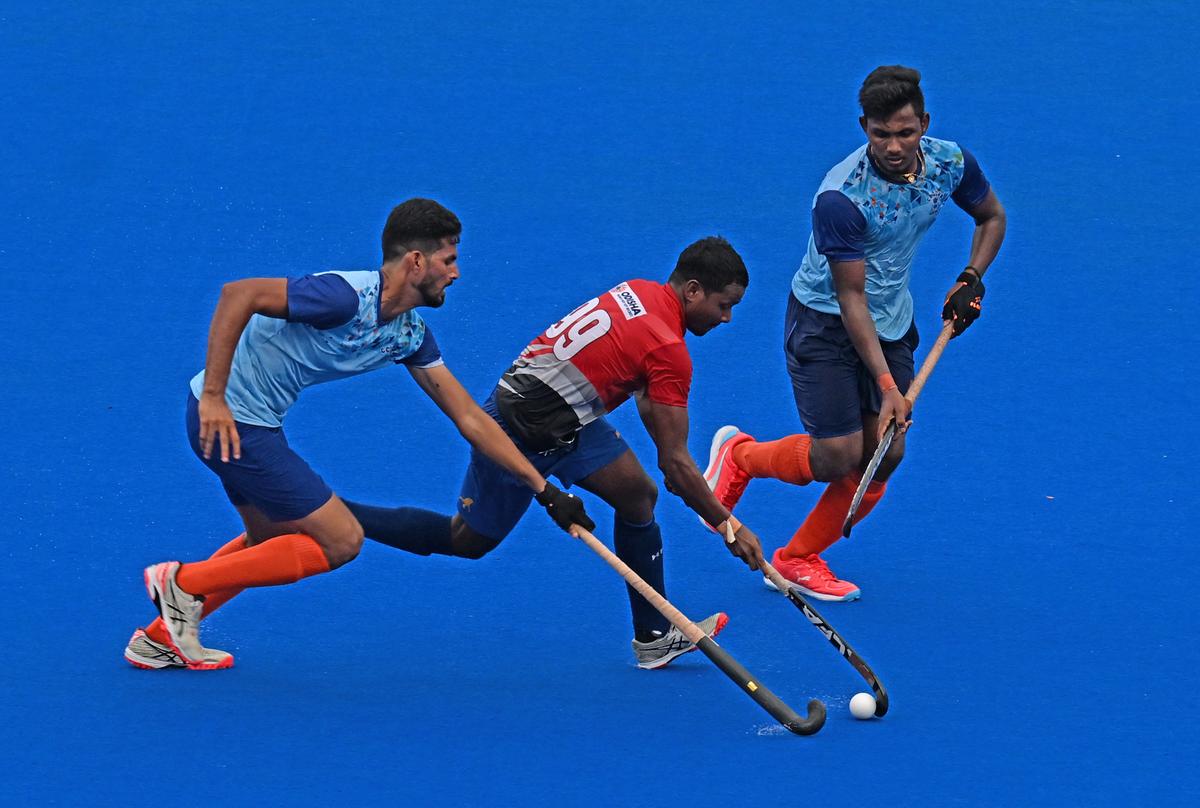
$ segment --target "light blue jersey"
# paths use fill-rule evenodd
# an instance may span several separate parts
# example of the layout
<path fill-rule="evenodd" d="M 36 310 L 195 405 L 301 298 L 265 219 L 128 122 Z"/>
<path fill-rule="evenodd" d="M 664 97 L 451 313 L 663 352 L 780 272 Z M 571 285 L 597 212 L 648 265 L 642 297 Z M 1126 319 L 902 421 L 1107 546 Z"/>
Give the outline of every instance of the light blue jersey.
<path fill-rule="evenodd" d="M 380 271 L 332 271 L 288 280 L 288 319 L 253 315 L 237 343 L 225 396 L 236 422 L 269 427 L 281 427 L 285 414 L 302 390 L 313 385 L 365 373 L 397 362 L 427 368 L 443 363 L 433 335 L 416 311 L 410 310 L 387 322 L 380 321 L 380 293 L 382 278 Z M 198 399 L 204 386 L 204 370 L 191 379 L 191 391 Z"/>
<path fill-rule="evenodd" d="M 950 199 L 969 212 L 986 198 L 990 187 L 973 157 L 956 143 L 923 136 L 920 145 L 924 160 L 924 172 L 912 183 L 894 183 L 881 176 L 868 155 L 865 144 L 828 172 L 813 200 L 813 232 L 809 239 L 807 252 L 791 283 L 794 296 L 805 306 L 824 313 L 841 315 L 828 259 L 836 261 L 865 260 L 866 272 L 866 299 L 880 339 L 891 341 L 900 339 L 913 323 L 913 304 L 909 288 L 911 270 L 919 243 L 944 205 Z"/>

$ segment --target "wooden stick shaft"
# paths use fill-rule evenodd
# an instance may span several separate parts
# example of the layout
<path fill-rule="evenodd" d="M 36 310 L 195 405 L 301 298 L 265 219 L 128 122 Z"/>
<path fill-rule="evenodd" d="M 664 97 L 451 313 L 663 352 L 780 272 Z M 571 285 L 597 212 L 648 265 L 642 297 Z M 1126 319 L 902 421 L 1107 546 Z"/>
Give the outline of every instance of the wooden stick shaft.
<path fill-rule="evenodd" d="M 921 391 L 946 347 L 953 334 L 953 328 L 950 322 L 946 321 L 941 332 L 924 361 L 918 373 L 911 383 L 905 396 L 910 402 L 914 402 Z"/>
<path fill-rule="evenodd" d="M 648 584 L 591 533 L 576 525 L 578 537 L 620 574 L 624 580 L 685 635 L 690 642 L 697 643 L 707 635 L 693 622 Z"/>

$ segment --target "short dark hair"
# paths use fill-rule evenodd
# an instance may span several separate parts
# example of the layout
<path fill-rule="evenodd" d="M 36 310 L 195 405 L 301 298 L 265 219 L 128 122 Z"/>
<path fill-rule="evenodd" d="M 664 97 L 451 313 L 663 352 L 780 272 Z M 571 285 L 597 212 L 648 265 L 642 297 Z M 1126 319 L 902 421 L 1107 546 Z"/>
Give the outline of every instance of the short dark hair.
<path fill-rule="evenodd" d="M 382 235 L 383 263 L 403 256 L 412 249 L 427 253 L 436 252 L 448 237 L 452 243 L 457 243 L 462 229 L 460 221 L 455 214 L 434 200 L 422 198 L 412 198 L 395 207 L 388 216 Z"/>
<path fill-rule="evenodd" d="M 690 245 L 681 253 L 669 280 L 679 284 L 692 280 L 698 281 L 706 293 L 719 292 L 732 283 L 748 288 L 748 272 L 742 259 L 728 241 L 719 236 L 711 236 L 699 240 Z"/>
<path fill-rule="evenodd" d="M 884 120 L 890 117 L 910 103 L 918 118 L 925 113 L 924 97 L 920 85 L 921 73 L 915 69 L 901 65 L 879 66 L 868 75 L 859 91 L 859 100 L 864 116 L 869 119 Z"/>

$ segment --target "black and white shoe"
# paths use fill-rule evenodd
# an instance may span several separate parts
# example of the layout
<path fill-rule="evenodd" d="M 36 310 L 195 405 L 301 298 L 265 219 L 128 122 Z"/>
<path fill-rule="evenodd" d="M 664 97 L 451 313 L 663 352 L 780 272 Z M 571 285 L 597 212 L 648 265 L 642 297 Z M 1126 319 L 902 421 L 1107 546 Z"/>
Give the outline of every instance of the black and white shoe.
<path fill-rule="evenodd" d="M 145 584 L 150 597 L 158 609 L 170 636 L 172 649 L 188 664 L 204 664 L 205 649 L 200 643 L 198 633 L 204 599 L 185 592 L 176 584 L 176 576 L 181 564 L 175 561 L 169 561 L 147 567 L 144 572 Z"/>
<path fill-rule="evenodd" d="M 194 670 L 210 670 L 231 668 L 234 663 L 233 654 L 216 649 L 206 648 L 203 663 L 187 663 L 169 646 L 156 642 L 147 635 L 144 629 L 139 628 L 133 634 L 125 650 L 124 658 L 137 668 L 154 670 L 166 668 L 182 668 Z"/>
<path fill-rule="evenodd" d="M 632 646 L 637 659 L 637 667 L 644 669 L 657 669 L 665 666 L 677 657 L 695 650 L 696 646 L 676 627 L 672 626 L 668 632 L 660 637 L 646 642 L 632 641 Z M 698 628 L 710 637 L 714 637 L 725 627 L 729 618 L 725 613 L 719 612 L 697 623 Z"/>

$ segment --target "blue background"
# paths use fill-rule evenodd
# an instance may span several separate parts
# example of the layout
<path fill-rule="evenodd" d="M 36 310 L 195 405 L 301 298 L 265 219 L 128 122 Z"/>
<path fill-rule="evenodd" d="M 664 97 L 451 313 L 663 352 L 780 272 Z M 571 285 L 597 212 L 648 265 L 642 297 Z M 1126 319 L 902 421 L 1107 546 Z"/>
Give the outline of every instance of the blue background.
<path fill-rule="evenodd" d="M 5 328 L 0 332 L 5 473 L 0 498 L 0 797 L 25 803 L 156 804 L 177 801 L 446 805 L 712 805 L 792 802 L 938 805 L 1181 804 L 1197 798 L 1194 436 L 1197 399 L 1194 243 L 1197 6 L 1183 3 L 908 3 L 866 12 L 835 3 L 608 3 L 601 9 L 546 3 L 363 3 L 348 11 L 305 2 L 9 4 L 0 14 L 0 200 Z M 623 584 L 597 557 L 532 513 L 499 551 L 479 562 L 411 557 L 374 545 L 337 574 L 243 595 L 205 624 L 205 642 L 237 653 L 237 668 L 217 674 L 135 671 L 120 658 L 130 631 L 153 616 L 140 582 L 146 563 L 204 557 L 240 530 L 216 480 L 190 455 L 182 429 L 184 384 L 203 363 L 207 324 L 222 281 L 378 265 L 378 237 L 389 208 L 410 195 L 435 196 L 463 219 L 462 278 L 430 319 L 455 373 L 481 397 L 528 338 L 593 294 L 629 277 L 665 278 L 686 243 L 720 232 L 745 256 L 753 282 L 731 325 L 691 343 L 695 364 L 691 449 L 703 461 L 713 429 L 730 422 L 764 439 L 798 430 L 780 347 L 784 296 L 809 234 L 808 202 L 825 171 L 861 143 L 855 93 L 870 68 L 899 61 L 922 69 L 933 135 L 963 142 L 976 154 L 1008 211 L 1010 233 L 992 273 L 982 321 L 948 350 L 917 408 L 907 459 L 873 517 L 826 556 L 865 596 L 822 610 L 875 667 L 893 695 L 884 720 L 854 722 L 845 705 L 863 683 L 796 611 L 737 564 L 671 495 L 660 500 L 671 600 L 695 619 L 721 608 L 733 617 L 721 644 L 795 707 L 816 695 L 831 709 L 826 729 L 807 740 L 784 733 L 699 654 L 654 674 L 633 667 Z M 399 369 L 311 390 L 287 421 L 292 442 L 340 493 L 449 511 L 467 459 L 467 445 Z M 925 241 L 912 282 L 926 347 L 933 342 L 942 295 L 966 260 L 972 224 L 951 208 Z M 773 549 L 789 537 L 820 491 L 756 481 L 738 512 Z M 652 471 L 654 451 L 630 407 L 613 418 Z M 612 533 L 607 509 L 590 499 L 604 538 Z"/>

